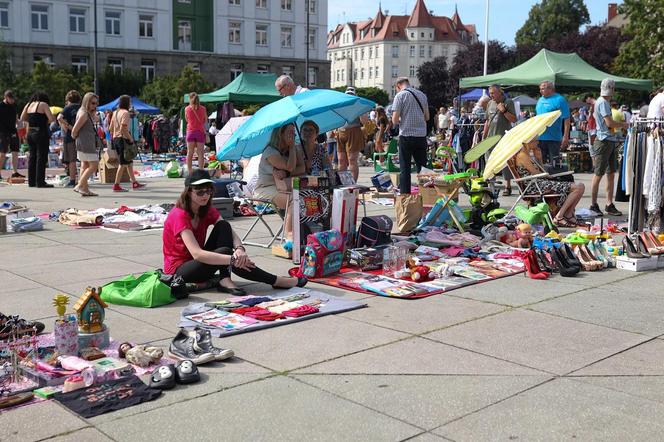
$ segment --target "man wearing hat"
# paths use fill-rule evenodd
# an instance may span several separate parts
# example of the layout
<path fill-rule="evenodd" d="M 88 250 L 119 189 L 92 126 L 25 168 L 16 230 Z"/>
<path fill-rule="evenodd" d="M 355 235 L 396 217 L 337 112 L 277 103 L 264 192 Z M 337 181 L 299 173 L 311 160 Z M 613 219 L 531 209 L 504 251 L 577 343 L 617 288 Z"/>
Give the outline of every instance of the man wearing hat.
<path fill-rule="evenodd" d="M 622 214 L 615 206 L 613 201 L 615 182 L 615 173 L 618 167 L 617 160 L 618 141 L 611 129 L 625 129 L 629 127 L 627 123 L 615 121 L 612 116 L 610 100 L 614 93 L 615 81 L 607 78 L 601 81 L 601 97 L 595 101 L 594 116 L 597 126 L 596 138 L 590 150 L 591 157 L 593 158 L 594 174 L 592 181 L 590 210 L 598 214 L 603 215 L 597 202 L 599 185 L 603 176 L 607 175 L 606 198 L 605 212 L 610 215 L 621 216 Z"/>
<path fill-rule="evenodd" d="M 18 159 L 18 155 L 20 144 L 17 133 L 16 125 L 17 121 L 17 109 L 14 94 L 10 89 L 4 92 L 4 99 L 0 104 L 0 171 L 4 168 L 5 159 L 8 152 L 12 153 L 12 163 L 13 171 L 12 178 L 25 178 L 17 171 Z M 0 173 L 0 181 L 2 178 Z"/>

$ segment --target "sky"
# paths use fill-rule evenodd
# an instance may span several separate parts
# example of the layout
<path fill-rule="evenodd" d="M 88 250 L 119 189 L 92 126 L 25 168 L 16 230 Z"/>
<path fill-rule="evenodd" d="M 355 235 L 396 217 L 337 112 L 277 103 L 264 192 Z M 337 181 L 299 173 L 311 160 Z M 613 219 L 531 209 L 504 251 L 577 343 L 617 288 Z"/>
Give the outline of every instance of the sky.
<path fill-rule="evenodd" d="M 516 32 L 525 22 L 531 7 L 540 1 L 536 0 L 490 0 L 489 27 L 489 39 L 501 41 L 508 45 L 513 45 Z M 433 10 L 435 15 L 453 16 L 456 3 L 462 22 L 466 24 L 475 24 L 481 41 L 485 39 L 485 16 L 486 0 L 425 0 L 428 9 Z M 362 0 L 328 0 L 328 26 L 331 30 L 339 23 L 364 20 L 375 16 L 378 9 L 377 2 Z M 608 3 L 612 2 L 620 4 L 623 0 L 584 0 L 590 15 L 591 24 L 597 24 L 607 20 Z M 388 9 L 391 15 L 410 15 L 416 0 L 381 0 L 383 12 Z"/>

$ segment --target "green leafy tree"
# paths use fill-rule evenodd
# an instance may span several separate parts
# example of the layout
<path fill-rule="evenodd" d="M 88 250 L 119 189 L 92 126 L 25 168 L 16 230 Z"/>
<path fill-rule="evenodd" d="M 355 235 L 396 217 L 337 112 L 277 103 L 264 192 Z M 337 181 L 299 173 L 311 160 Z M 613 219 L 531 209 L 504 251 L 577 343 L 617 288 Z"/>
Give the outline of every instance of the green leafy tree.
<path fill-rule="evenodd" d="M 355 88 L 357 96 L 371 100 L 380 105 L 384 106 L 389 103 L 389 95 L 384 89 L 375 87 L 357 87 Z M 348 86 L 339 86 L 332 89 L 341 92 L 345 92 Z"/>
<path fill-rule="evenodd" d="M 121 73 L 115 72 L 111 66 L 106 66 L 98 77 L 99 85 L 99 96 L 101 103 L 106 103 L 124 94 L 132 96 L 138 95 L 145 82 L 143 76 L 140 72 L 127 69 Z"/>
<path fill-rule="evenodd" d="M 449 79 L 445 89 L 448 96 L 447 102 L 449 105 L 451 97 L 456 95 L 460 80 L 465 77 L 475 76 L 479 76 L 483 74 L 483 67 L 484 47 L 484 43 L 475 43 L 457 52 L 449 71 Z M 511 60 L 509 53 L 504 44 L 495 40 L 489 41 L 487 70 L 489 74 L 503 70 L 506 64 L 509 64 Z"/>
<path fill-rule="evenodd" d="M 623 31 L 630 40 L 621 45 L 618 56 L 614 63 L 617 73 L 630 77 L 654 79 L 656 87 L 664 84 L 664 6 L 661 0 L 625 0 L 620 7 L 620 12 L 626 14 L 629 22 Z"/>
<path fill-rule="evenodd" d="M 536 45 L 541 46 L 551 38 L 566 35 L 572 33 L 578 33 L 580 26 L 590 22 L 590 18 L 588 10 L 583 0 L 542 0 L 541 3 L 536 4 L 531 8 L 528 18 L 524 24 L 517 32 L 515 39 L 517 45 Z M 661 3 L 661 0 L 652 0 L 653 3 Z"/>
<path fill-rule="evenodd" d="M 9 61 L 9 53 L 7 49 L 0 42 L 0 90 L 3 91 L 10 88 L 14 86 L 16 79 L 14 74 L 11 69 Z"/>
<path fill-rule="evenodd" d="M 432 61 L 426 62 L 420 65 L 417 71 L 417 77 L 420 84 L 419 88 L 427 97 L 429 105 L 437 109 L 441 106 L 450 101 L 451 97 L 454 93 L 447 87 L 449 83 L 449 76 L 445 57 L 435 57 Z"/>
<path fill-rule="evenodd" d="M 164 114 L 169 115 L 177 114 L 184 105 L 183 97 L 190 92 L 206 93 L 212 90 L 214 86 L 205 80 L 199 72 L 195 72 L 190 66 L 186 66 L 179 76 L 166 75 L 158 77 L 143 87 L 140 95 L 141 99 L 152 105 L 159 107 Z"/>

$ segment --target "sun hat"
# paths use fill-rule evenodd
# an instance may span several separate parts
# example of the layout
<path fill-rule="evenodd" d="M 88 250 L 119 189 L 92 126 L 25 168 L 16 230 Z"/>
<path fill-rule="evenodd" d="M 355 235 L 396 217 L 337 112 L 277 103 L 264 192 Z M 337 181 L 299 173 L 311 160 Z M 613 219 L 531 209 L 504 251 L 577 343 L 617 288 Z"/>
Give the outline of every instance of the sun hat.
<path fill-rule="evenodd" d="M 185 186 L 195 186 L 204 184 L 209 183 L 213 184 L 214 182 L 207 171 L 202 169 L 195 169 L 185 180 Z"/>
<path fill-rule="evenodd" d="M 602 80 L 600 90 L 601 88 L 601 93 L 600 91 L 601 96 L 612 96 L 614 93 L 615 85 L 615 81 L 611 79 L 607 78 L 606 78 Z"/>
<path fill-rule="evenodd" d="M 350 86 L 346 89 L 345 93 L 351 95 L 356 95 L 356 91 L 354 87 Z"/>

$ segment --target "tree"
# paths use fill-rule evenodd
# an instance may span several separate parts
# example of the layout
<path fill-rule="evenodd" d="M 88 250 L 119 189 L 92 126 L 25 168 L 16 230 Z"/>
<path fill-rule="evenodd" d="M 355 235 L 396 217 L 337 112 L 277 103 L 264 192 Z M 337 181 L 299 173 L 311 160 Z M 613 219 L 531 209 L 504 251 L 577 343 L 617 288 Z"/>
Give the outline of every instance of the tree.
<path fill-rule="evenodd" d="M 143 87 L 141 93 L 141 99 L 160 108 L 162 112 L 168 115 L 172 115 L 177 114 L 179 110 L 184 105 L 183 96 L 191 92 L 205 93 L 210 91 L 214 86 L 204 80 L 200 73 L 194 71 L 190 66 L 186 66 L 179 76 L 166 75 L 158 77 Z"/>
<path fill-rule="evenodd" d="M 357 96 L 371 100 L 380 105 L 384 106 L 389 103 L 389 96 L 386 91 L 380 88 L 374 87 L 357 87 L 355 89 Z M 345 92 L 348 86 L 340 86 L 332 89 L 341 92 Z"/>
<path fill-rule="evenodd" d="M 472 76 L 478 76 L 483 74 L 483 67 L 484 47 L 484 43 L 475 43 L 460 51 L 456 55 L 449 71 L 449 78 L 448 83 L 445 87 L 448 97 L 456 96 L 461 78 Z M 509 53 L 504 44 L 495 40 L 489 41 L 488 56 L 488 74 L 494 73 L 504 69 L 504 67 L 510 60 Z"/>
<path fill-rule="evenodd" d="M 99 98 L 101 103 L 106 103 L 116 98 L 121 95 L 137 96 L 146 82 L 141 72 L 127 69 L 121 72 L 115 72 L 111 66 L 107 66 L 100 74 L 98 78 L 99 84 Z"/>
<path fill-rule="evenodd" d="M 8 89 L 13 86 L 16 80 L 15 76 L 11 69 L 9 61 L 9 53 L 5 47 L 0 42 L 0 90 L 3 91 Z"/>
<path fill-rule="evenodd" d="M 449 82 L 449 76 L 445 57 L 435 57 L 432 61 L 426 62 L 420 65 L 417 71 L 417 77 L 420 84 L 420 89 L 427 97 L 429 105 L 437 109 L 448 102 L 455 93 L 449 90 L 448 86 Z"/>
<path fill-rule="evenodd" d="M 528 18 L 524 24 L 517 32 L 515 39 L 517 46 L 530 44 L 541 46 L 551 38 L 562 36 L 572 33 L 578 33 L 580 26 L 590 22 L 589 12 L 583 0 L 542 0 L 542 2 L 534 5 L 530 10 Z M 652 0 L 654 4 L 660 0 Z"/>
<path fill-rule="evenodd" d="M 610 73 L 613 69 L 613 62 L 619 52 L 620 45 L 628 39 L 621 32 L 619 28 L 603 26 L 590 26 L 582 33 L 571 33 L 567 35 L 550 39 L 546 42 L 545 47 L 553 51 L 565 53 L 575 52 L 588 63 L 597 68 Z"/>
<path fill-rule="evenodd" d="M 636 78 L 648 78 L 654 80 L 656 87 L 664 84 L 664 32 L 664 10 L 661 0 L 625 0 L 620 7 L 620 12 L 625 14 L 629 22 L 623 32 L 631 39 L 620 46 L 619 54 L 615 61 L 615 67 L 618 74 Z"/>

